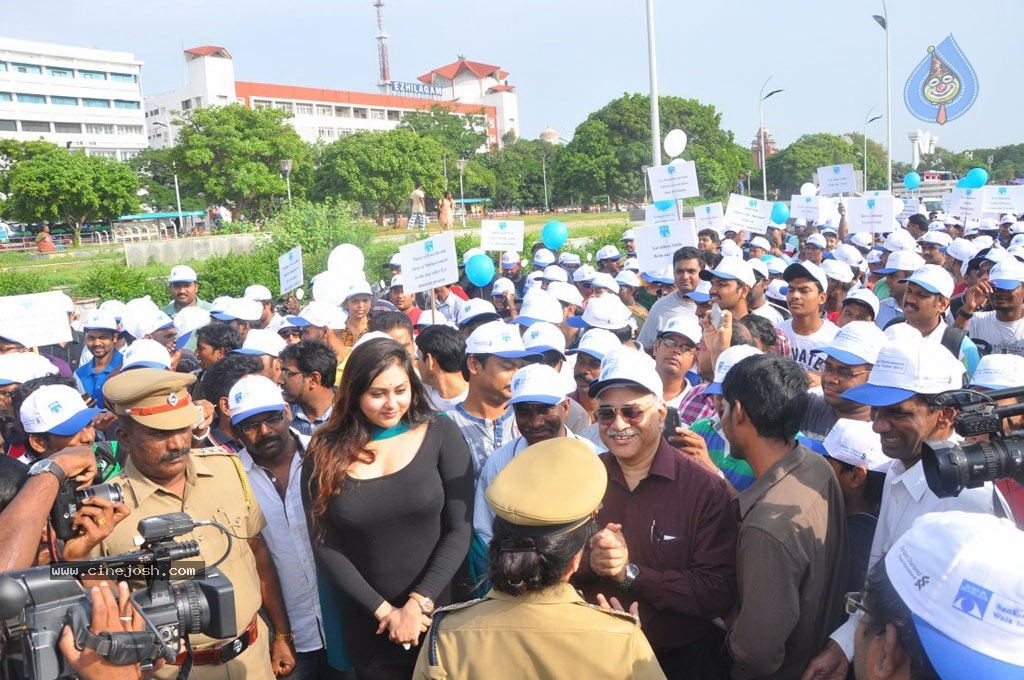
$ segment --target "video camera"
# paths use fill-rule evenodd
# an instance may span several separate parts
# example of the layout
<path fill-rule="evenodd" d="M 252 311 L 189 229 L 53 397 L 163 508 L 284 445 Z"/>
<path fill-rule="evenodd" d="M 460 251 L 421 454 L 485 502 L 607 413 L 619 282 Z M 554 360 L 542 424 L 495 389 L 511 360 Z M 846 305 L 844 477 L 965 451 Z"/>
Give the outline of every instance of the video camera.
<path fill-rule="evenodd" d="M 211 525 L 227 531 L 213 522 L 192 520 L 185 512 L 146 517 L 137 524 L 143 541 L 140 550 L 115 556 L 63 563 L 0 574 L 0 662 L 10 664 L 16 677 L 32 680 L 49 680 L 72 677 L 74 673 L 57 648 L 63 627 L 69 624 L 78 648 L 89 647 L 115 665 L 150 664 L 161 657 L 170 662 L 176 660 L 182 637 L 192 634 L 203 634 L 219 639 L 236 636 L 233 586 L 221 572 L 207 570 L 204 579 L 175 583 L 170 578 L 172 561 L 198 556 L 200 551 L 197 541 L 175 541 L 174 537 L 189 533 L 197 526 Z M 76 576 L 98 576 L 110 573 L 144 573 L 146 587 L 133 593 L 131 599 L 146 623 L 142 632 L 93 633 L 89 628 L 91 613 L 90 602 Z"/>
<path fill-rule="evenodd" d="M 976 488 L 987 482 L 1010 478 L 1024 484 L 1024 434 L 1018 432 L 1004 433 L 1004 423 L 1007 419 L 1024 414 L 1024 403 L 1002 406 L 997 404 L 998 400 L 1014 398 L 1019 402 L 1024 395 L 1024 386 L 981 392 L 968 389 L 955 390 L 938 395 L 939 405 L 958 409 L 954 422 L 954 429 L 960 435 L 966 437 L 989 435 L 991 440 L 961 446 L 945 440 L 933 440 L 924 443 L 922 461 L 928 487 L 941 498 L 956 496 L 965 488 Z"/>
<path fill-rule="evenodd" d="M 50 514 L 50 522 L 56 537 L 60 540 L 66 541 L 73 537 L 72 522 L 74 516 L 82 506 L 83 501 L 89 498 L 96 497 L 103 498 L 111 502 L 123 502 L 124 498 L 122 487 L 116 483 L 99 484 L 78 490 L 74 479 L 66 479 L 59 490 L 53 507 Z"/>

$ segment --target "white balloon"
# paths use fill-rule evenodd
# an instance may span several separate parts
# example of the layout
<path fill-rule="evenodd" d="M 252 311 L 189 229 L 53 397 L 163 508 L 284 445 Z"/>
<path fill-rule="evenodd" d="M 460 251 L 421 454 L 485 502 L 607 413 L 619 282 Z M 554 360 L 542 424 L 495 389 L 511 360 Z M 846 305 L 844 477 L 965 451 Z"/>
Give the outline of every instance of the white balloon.
<path fill-rule="evenodd" d="M 665 153 L 670 157 L 674 158 L 682 154 L 686 147 L 687 143 L 687 135 L 683 130 L 677 129 L 673 129 L 665 137 L 663 145 Z"/>
<path fill-rule="evenodd" d="M 353 280 L 359 280 L 363 276 L 361 270 L 343 273 L 337 270 L 329 270 L 316 275 L 311 282 L 311 294 L 314 301 L 327 303 L 336 306 L 340 305 Z"/>
<path fill-rule="evenodd" d="M 894 215 L 900 215 L 903 211 L 905 207 L 905 203 L 903 199 L 897 198 L 893 198 L 893 209 Z"/>
<path fill-rule="evenodd" d="M 364 256 L 361 250 L 357 246 L 350 244 L 340 244 L 333 249 L 328 258 L 328 270 L 345 273 L 350 279 L 352 273 L 362 271 L 364 264 Z"/>
<path fill-rule="evenodd" d="M 800 190 L 800 196 L 814 196 L 817 194 L 818 190 L 817 186 L 810 182 L 808 182 L 801 185 Z"/>
<path fill-rule="evenodd" d="M 670 163 L 670 165 L 674 165 L 678 166 L 687 163 L 685 162 L 688 162 L 683 159 L 679 158 L 674 158 Z"/>

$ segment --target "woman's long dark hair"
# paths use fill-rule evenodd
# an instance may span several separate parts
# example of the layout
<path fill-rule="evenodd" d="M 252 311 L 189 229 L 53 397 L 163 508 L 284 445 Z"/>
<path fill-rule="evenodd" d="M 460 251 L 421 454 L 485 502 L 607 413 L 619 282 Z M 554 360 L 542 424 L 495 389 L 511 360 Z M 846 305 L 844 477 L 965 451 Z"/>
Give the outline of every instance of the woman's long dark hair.
<path fill-rule="evenodd" d="M 516 527 L 497 517 L 493 526 L 495 532 L 488 549 L 489 556 L 488 579 L 494 589 L 515 596 L 519 596 L 553 586 L 562 581 L 574 558 L 594 534 L 596 526 L 592 519 L 570 531 L 552 536 L 536 537 L 524 537 Z"/>
<path fill-rule="evenodd" d="M 375 457 L 367 448 L 370 438 L 372 425 L 360 408 L 359 400 L 379 375 L 390 367 L 396 365 L 402 368 L 408 376 L 412 398 L 408 411 L 402 416 L 402 422 L 411 427 L 433 420 L 435 414 L 429 405 L 421 382 L 404 347 L 394 340 L 381 338 L 362 343 L 352 351 L 344 368 L 341 385 L 337 391 L 332 413 L 326 422 L 312 437 L 308 451 L 313 463 L 312 484 L 313 491 L 310 511 L 318 540 L 323 540 L 325 518 L 330 501 L 339 494 L 348 468 L 353 462 L 372 463 Z"/>

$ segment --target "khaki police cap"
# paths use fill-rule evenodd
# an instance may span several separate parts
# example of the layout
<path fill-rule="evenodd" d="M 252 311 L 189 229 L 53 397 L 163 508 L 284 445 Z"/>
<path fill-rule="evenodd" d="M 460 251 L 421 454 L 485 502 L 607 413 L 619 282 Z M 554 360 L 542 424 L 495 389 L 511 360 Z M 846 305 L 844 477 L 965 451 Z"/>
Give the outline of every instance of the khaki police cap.
<path fill-rule="evenodd" d="M 202 420 L 202 413 L 192 401 L 187 388 L 195 382 L 195 375 L 151 368 L 138 368 L 122 372 L 107 380 L 102 389 L 105 401 L 115 414 L 129 416 L 142 425 L 160 430 L 177 430 L 197 424 Z"/>
<path fill-rule="evenodd" d="M 578 526 L 592 515 L 601 503 L 607 486 L 607 474 L 605 466 L 591 448 L 579 440 L 561 437 L 544 441 L 526 448 L 507 464 L 488 487 L 485 494 L 488 503 L 498 517 L 512 524 L 533 529 L 530 533 L 544 535 L 562 533 Z"/>

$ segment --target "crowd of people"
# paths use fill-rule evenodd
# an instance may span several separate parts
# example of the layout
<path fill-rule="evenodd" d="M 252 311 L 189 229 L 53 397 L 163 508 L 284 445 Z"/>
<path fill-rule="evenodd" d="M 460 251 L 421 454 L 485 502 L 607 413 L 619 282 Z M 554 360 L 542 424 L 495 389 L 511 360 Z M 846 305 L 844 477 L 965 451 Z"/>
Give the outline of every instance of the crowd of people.
<path fill-rule="evenodd" d="M 955 431 L 956 406 L 939 395 L 966 387 L 982 393 L 1024 385 L 1024 222 L 1013 215 L 968 226 L 952 216 L 918 214 L 884 234 L 862 233 L 841 214 L 838 223 L 770 225 L 762 235 L 705 228 L 660 271 L 640 270 L 632 229 L 592 258 L 535 246 L 529 254 L 501 253 L 500 275 L 481 287 L 464 278 L 424 293 L 405 292 L 400 255 L 392 257 L 385 282 L 373 271 L 339 286 L 313 286 L 314 299 L 301 309 L 284 306 L 262 285 L 239 286 L 240 296 L 203 300 L 197 273 L 183 264 L 170 270 L 168 302 L 107 300 L 87 311 L 67 300 L 73 342 L 42 348 L 27 347 L 16 319 L 0 319 L 0 410 L 4 455 L 0 460 L 0 571 L 134 550 L 139 519 L 176 511 L 229 528 L 236 541 L 207 525 L 192 530 L 203 560 L 221 570 L 234 585 L 236 638 L 192 635 L 173 662 L 144 672 L 168 679 L 188 668 L 195 678 L 614 678 L 839 680 L 1024 677 L 1024 582 L 1017 570 L 1024 553 L 1024 489 L 1010 478 L 942 498 L 929 487 L 922 460 L 929 442 L 969 443 Z M 120 483 L 124 501 L 92 497 L 73 518 L 71 538 L 58 539 L 46 520 L 58 488 L 65 483 Z M 93 628 L 116 633 L 141 625 L 110 584 L 89 582 Z M 139 677 L 139 666 L 116 667 L 64 634 L 60 648 L 84 678 Z"/>

